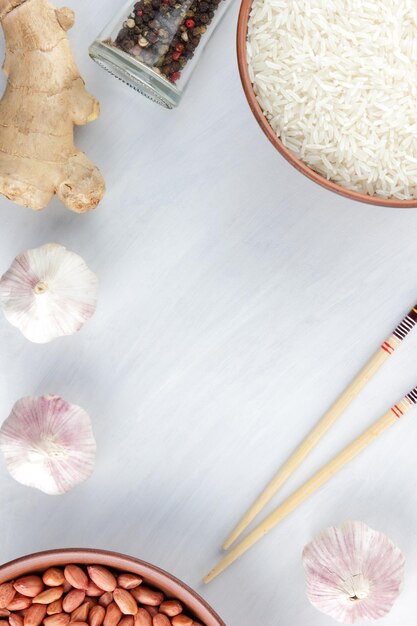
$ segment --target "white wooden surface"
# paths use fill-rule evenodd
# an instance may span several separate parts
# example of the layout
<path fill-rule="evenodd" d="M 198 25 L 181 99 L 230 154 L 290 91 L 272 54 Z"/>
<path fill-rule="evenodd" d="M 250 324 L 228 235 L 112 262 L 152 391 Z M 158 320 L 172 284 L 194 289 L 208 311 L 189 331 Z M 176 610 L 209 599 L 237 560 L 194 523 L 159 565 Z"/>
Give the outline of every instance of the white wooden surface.
<path fill-rule="evenodd" d="M 417 583 L 417 514 L 416 481 L 417 411 L 410 414 L 207 589 L 199 581 L 219 556 L 219 545 L 253 497 L 417 298 L 417 210 L 396 211 L 356 204 L 326 192 L 298 174 L 271 147 L 258 128 L 245 101 L 237 73 L 234 38 L 238 5 L 232 8 L 209 45 L 179 109 L 168 112 L 143 99 L 97 67 L 87 56 L 87 46 L 116 9 L 115 0 L 71 1 L 79 16 L 71 36 L 88 87 L 102 100 L 101 120 L 77 131 L 77 141 L 100 166 L 109 184 L 106 198 L 94 214 L 77 217 L 55 203 L 38 215 L 1 199 L 0 272 L 6 270 L 16 253 L 52 240 L 80 253 L 101 278 L 100 306 L 95 317 L 79 335 L 43 346 L 32 345 L 0 318 L 0 418 L 6 418 L 15 400 L 25 395 L 53 392 L 83 406 L 92 415 L 99 451 L 94 478 L 65 497 L 52 498 L 20 486 L 9 477 L 0 459 L 0 562 L 41 549 L 69 546 L 90 546 L 117 550 L 147 559 L 171 571 L 203 593 L 230 626 L 324 626 L 333 622 L 313 609 L 306 600 L 300 554 L 305 543 L 324 527 L 354 517 L 388 533 L 407 555 L 405 590 L 383 626 L 411 625 L 415 620 L 415 590 Z M 289 493 L 417 382 L 417 335 L 416 330 L 279 496 Z"/>

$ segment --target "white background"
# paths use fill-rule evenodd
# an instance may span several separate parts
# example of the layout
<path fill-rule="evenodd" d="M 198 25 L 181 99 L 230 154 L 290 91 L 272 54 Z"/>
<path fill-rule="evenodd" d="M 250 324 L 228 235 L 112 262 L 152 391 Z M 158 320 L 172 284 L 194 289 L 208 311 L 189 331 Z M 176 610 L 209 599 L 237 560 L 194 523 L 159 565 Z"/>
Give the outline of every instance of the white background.
<path fill-rule="evenodd" d="M 97 467 L 93 478 L 67 496 L 52 498 L 14 483 L 0 459 L 0 563 L 40 549 L 83 546 L 117 550 L 148 560 L 176 574 L 202 593 L 230 626 L 327 626 L 333 622 L 311 607 L 305 595 L 301 553 L 304 545 L 321 529 L 353 517 L 387 533 L 404 551 L 407 561 L 405 589 L 383 626 L 410 626 L 415 623 L 417 575 L 417 410 L 408 415 L 206 589 L 199 581 L 220 556 L 218 547 L 251 500 L 409 308 L 417 301 L 417 211 L 372 207 L 348 201 L 323 190 L 291 168 L 265 139 L 248 109 L 238 77 L 235 54 L 236 3 L 229 12 L 207 48 L 178 110 L 165 111 L 112 78 L 89 59 L 86 48 L 119 6 L 115 0 L 72 1 L 78 20 L 70 35 L 87 86 L 102 102 L 101 120 L 77 131 L 77 142 L 102 169 L 109 189 L 97 211 L 83 217 L 69 213 L 56 201 L 38 215 L 1 199 L 0 273 L 6 270 L 17 253 L 50 241 L 60 243 L 81 254 L 100 277 L 101 289 L 98 313 L 78 335 L 41 346 L 30 344 L 4 320 L 0 320 L 0 418 L 6 418 L 14 402 L 22 396 L 52 392 L 84 407 L 92 417 L 98 445 Z M 417 383 L 417 334 L 415 330 L 277 498 L 276 504 Z"/>

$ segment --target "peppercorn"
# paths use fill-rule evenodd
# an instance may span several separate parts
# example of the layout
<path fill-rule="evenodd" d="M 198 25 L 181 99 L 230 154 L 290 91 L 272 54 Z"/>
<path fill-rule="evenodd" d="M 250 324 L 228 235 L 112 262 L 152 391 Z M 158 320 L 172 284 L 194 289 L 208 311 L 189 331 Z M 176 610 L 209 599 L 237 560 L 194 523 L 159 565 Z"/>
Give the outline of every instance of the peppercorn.
<path fill-rule="evenodd" d="M 181 54 L 184 50 L 184 45 L 180 43 L 175 46 L 176 53 L 177 52 L 179 52 Z"/>
<path fill-rule="evenodd" d="M 194 28 L 195 26 L 195 21 L 192 19 L 187 19 L 185 22 L 185 26 L 189 29 Z"/>
<path fill-rule="evenodd" d="M 125 36 L 126 36 L 127 32 L 127 28 L 122 28 L 119 33 L 117 37 L 116 42 L 121 41 L 122 41 Z"/>
<path fill-rule="evenodd" d="M 181 75 L 179 71 L 177 71 L 172 73 L 171 73 L 169 77 L 172 82 L 177 82 Z"/>

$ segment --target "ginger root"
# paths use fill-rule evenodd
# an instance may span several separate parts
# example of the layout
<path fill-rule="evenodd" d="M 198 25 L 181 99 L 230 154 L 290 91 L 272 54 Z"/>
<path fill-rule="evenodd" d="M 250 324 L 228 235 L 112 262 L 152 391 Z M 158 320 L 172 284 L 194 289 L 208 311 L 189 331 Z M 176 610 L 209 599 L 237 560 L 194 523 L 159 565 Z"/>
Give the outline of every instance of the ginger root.
<path fill-rule="evenodd" d="M 38 210 L 47 206 L 53 195 L 57 194 L 67 208 L 79 213 L 95 208 L 104 194 L 105 184 L 100 172 L 74 144 L 74 125 L 82 125 L 96 119 L 99 114 L 99 102 L 87 92 L 74 59 L 66 31 L 73 25 L 75 17 L 72 9 L 64 8 L 56 10 L 47 0 L 0 0 L 0 18 L 5 35 L 6 56 L 3 68 L 8 78 L 7 86 L 0 104 L 0 193 L 18 204 Z"/>

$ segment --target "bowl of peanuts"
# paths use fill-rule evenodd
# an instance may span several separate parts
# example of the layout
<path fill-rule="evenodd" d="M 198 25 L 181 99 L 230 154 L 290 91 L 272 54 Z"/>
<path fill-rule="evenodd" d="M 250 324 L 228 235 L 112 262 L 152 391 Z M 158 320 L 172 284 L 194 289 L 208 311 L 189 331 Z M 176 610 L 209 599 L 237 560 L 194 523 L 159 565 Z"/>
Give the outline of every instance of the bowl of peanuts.
<path fill-rule="evenodd" d="M 221 619 L 201 597 L 185 584 L 168 573 L 143 561 L 121 554 L 99 550 L 79 549 L 63 549 L 32 554 L 0 566 L 0 626 L 226 626 Z"/>

